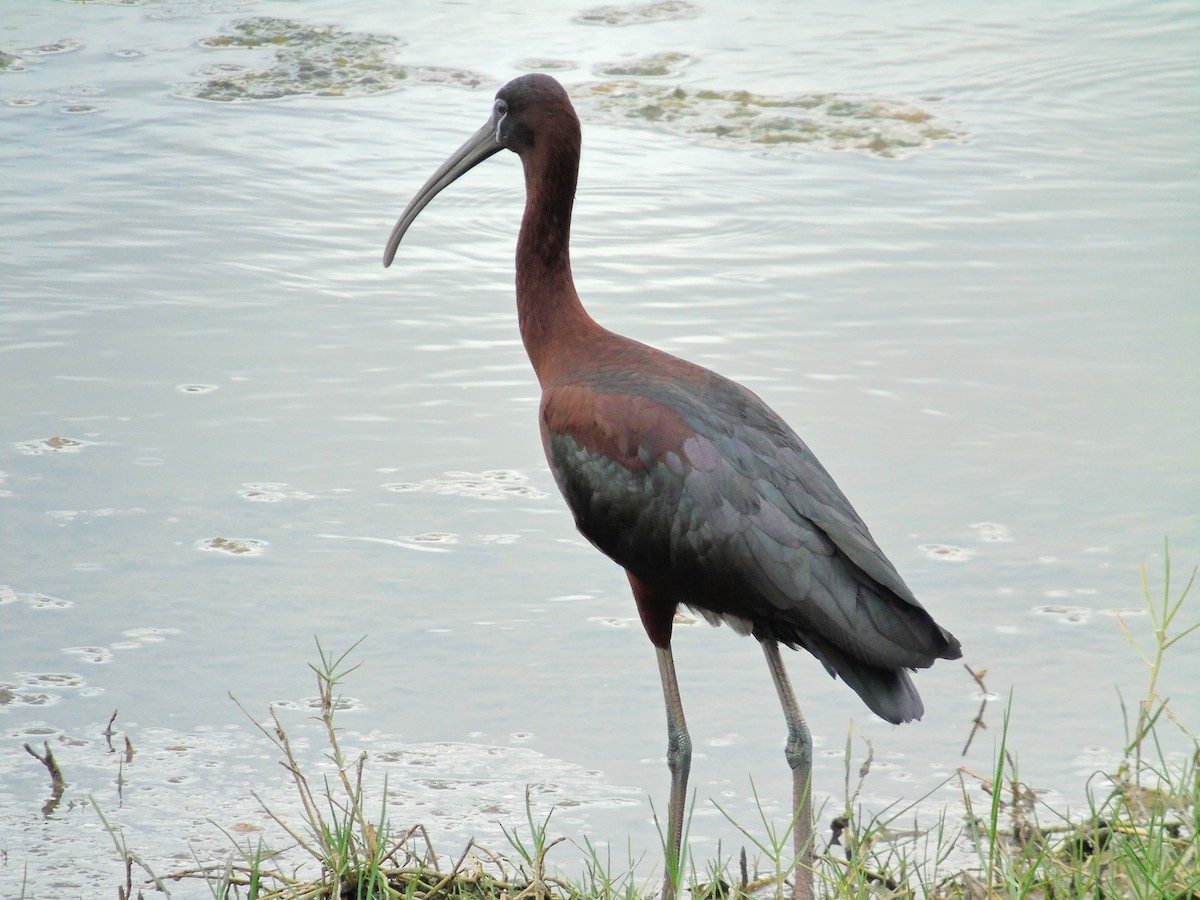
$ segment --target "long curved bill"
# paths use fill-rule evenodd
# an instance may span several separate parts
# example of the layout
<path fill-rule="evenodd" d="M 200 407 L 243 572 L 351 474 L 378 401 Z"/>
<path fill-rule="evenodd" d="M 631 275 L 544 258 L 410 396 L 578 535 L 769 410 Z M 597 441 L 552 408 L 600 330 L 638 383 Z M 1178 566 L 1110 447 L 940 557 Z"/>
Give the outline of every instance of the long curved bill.
<path fill-rule="evenodd" d="M 470 138 L 439 167 L 412 199 L 392 230 L 388 239 L 383 259 L 384 267 L 390 267 L 404 234 L 419 214 L 438 193 L 476 165 L 503 149 L 503 145 L 496 141 L 496 124 L 493 115 L 485 125 Z"/>

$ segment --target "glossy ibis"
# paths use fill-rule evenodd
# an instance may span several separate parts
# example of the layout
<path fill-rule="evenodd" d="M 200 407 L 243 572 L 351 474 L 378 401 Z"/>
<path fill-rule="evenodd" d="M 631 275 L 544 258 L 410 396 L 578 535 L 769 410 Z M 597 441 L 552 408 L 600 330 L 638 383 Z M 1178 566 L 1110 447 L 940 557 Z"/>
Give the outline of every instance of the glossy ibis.
<path fill-rule="evenodd" d="M 516 295 L 520 333 L 543 392 L 539 414 L 543 446 L 554 477 L 584 537 L 625 569 L 645 631 L 656 650 L 666 704 L 671 785 L 665 899 L 674 895 L 691 750 L 671 650 L 672 623 L 680 603 L 760 641 L 789 728 L 785 754 L 793 773 L 797 898 L 812 896 L 811 741 L 777 647 L 804 648 L 851 688 L 877 715 L 895 724 L 920 718 L 924 707 L 908 672 L 961 656 L 960 643 L 925 612 L 828 473 L 790 427 L 751 391 L 711 371 L 607 330 L 588 316 L 574 288 L 568 245 L 581 148 L 580 124 L 563 86 L 546 75 L 516 77 L 496 94 L 489 120 L 434 173 L 411 201 L 388 238 L 383 264 L 390 265 L 406 230 L 435 195 L 481 161 L 506 148 L 521 156 L 527 198 L 516 250 Z"/>

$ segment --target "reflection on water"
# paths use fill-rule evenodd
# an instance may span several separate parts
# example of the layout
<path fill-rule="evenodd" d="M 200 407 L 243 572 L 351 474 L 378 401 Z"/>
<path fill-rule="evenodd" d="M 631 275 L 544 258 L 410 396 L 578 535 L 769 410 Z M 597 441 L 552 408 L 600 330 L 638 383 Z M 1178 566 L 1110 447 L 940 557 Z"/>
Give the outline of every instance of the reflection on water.
<path fill-rule="evenodd" d="M 492 836 L 521 815 L 525 784 L 542 785 L 567 836 L 659 853 L 648 800 L 665 797 L 665 741 L 657 672 L 622 576 L 576 534 L 540 456 L 537 388 L 515 330 L 511 252 L 523 200 L 519 164 L 506 153 L 438 198 L 386 273 L 378 258 L 396 213 L 432 169 L 484 120 L 494 88 L 523 70 L 557 70 L 580 98 L 585 140 L 572 249 L 577 285 L 600 322 L 744 380 L 790 420 L 833 472 L 920 597 L 959 638 L 993 694 L 1015 697 L 1009 744 L 1049 801 L 1080 805 L 1086 776 L 1117 761 L 1124 738 L 1116 691 L 1135 697 L 1145 678 L 1121 628 L 1144 638 L 1139 561 L 1158 591 L 1166 533 L 1179 571 L 1200 560 L 1195 275 L 1196 14 L 1177 2 L 991 5 L 908 4 L 865 13 L 834 4 L 483 4 L 464 17 L 431 0 L 394 8 L 356 0 L 307 4 L 172 2 L 24 4 L 0 24 L 3 295 L 0 299 L 0 807 L 7 817 L 0 894 L 18 894 L 27 867 L 36 896 L 105 894 L 123 874 L 88 797 L 163 871 L 229 853 L 227 831 L 272 834 L 251 790 L 288 810 L 287 777 L 226 697 L 296 709 L 300 750 L 321 766 L 321 735 L 309 729 L 305 669 L 315 633 L 326 647 L 360 646 L 364 666 L 344 722 L 398 798 L 393 820 L 424 819 L 436 840 Z M 754 644 L 696 622 L 678 629 L 676 657 L 696 749 L 694 843 L 702 855 L 741 841 L 710 800 L 744 823 L 758 821 L 751 776 L 767 815 L 781 822 L 790 800 L 778 706 Z M 926 720 L 898 730 L 868 717 L 812 660 L 788 660 L 817 743 L 817 797 L 838 810 L 850 718 L 857 766 L 868 738 L 881 764 L 862 795 L 871 810 L 913 802 L 921 820 L 962 796 L 953 774 L 982 690 L 953 665 L 920 673 Z M 69 787 L 46 822 L 47 772 L 21 747 L 52 747 Z M 284 102 L 197 103 L 178 96 L 224 80 L 231 100 L 273 96 Z M 1200 656 L 1168 654 L 1163 683 L 1192 685 Z M 987 771 L 996 721 L 974 741 L 965 765 Z M 1184 723 L 1200 718 L 1195 692 L 1167 689 Z"/>

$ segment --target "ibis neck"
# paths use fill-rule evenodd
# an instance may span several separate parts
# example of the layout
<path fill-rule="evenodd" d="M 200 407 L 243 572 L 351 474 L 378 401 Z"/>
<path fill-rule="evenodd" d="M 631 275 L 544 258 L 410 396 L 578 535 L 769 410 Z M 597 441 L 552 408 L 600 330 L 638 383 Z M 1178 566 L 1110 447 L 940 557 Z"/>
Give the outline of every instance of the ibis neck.
<path fill-rule="evenodd" d="M 569 253 L 570 228 L 579 161 L 578 146 L 551 146 L 542 152 L 535 150 L 523 157 L 526 186 L 526 202 L 516 252 L 516 292 L 520 332 L 528 354 L 543 387 L 552 382 L 578 347 L 585 345 L 588 335 L 599 327 L 583 308 L 573 283 Z"/>

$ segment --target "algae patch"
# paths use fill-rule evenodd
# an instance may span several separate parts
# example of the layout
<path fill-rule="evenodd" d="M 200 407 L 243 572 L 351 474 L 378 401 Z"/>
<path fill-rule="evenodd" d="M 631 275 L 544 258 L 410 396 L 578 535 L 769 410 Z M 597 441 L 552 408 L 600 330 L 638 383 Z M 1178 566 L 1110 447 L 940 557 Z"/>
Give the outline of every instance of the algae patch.
<path fill-rule="evenodd" d="M 6 51 L 0 50 L 0 72 L 18 72 L 25 71 L 27 62 L 40 63 L 39 57 L 46 57 L 75 52 L 82 48 L 82 42 L 71 39 L 64 39 L 37 46 L 24 48 L 15 53 Z"/>
<path fill-rule="evenodd" d="M 648 55 L 626 62 L 604 64 L 597 68 L 597 74 L 609 77 L 658 77 L 676 74 L 693 60 L 688 54 L 673 52 L 663 52 Z"/>
<path fill-rule="evenodd" d="M 681 0 L 656 0 L 656 2 L 638 3 L 623 6 L 615 5 L 605 5 L 585 11 L 576 18 L 577 22 L 590 25 L 623 26 L 689 18 L 699 15 L 700 8 L 694 4 Z"/>
<path fill-rule="evenodd" d="M 16 72 L 24 70 L 23 60 L 20 56 L 3 51 L 0 51 L 0 72 L 8 71 L 9 72 Z"/>
<path fill-rule="evenodd" d="M 221 102 L 242 102 L 274 100 L 303 95 L 327 97 L 360 96 L 391 90 L 406 81 L 475 87 L 487 80 L 480 74 L 451 68 L 407 66 L 395 62 L 395 54 L 405 43 L 396 36 L 347 31 L 334 25 L 312 25 L 289 19 L 260 16 L 234 21 L 229 33 L 201 40 L 200 46 L 216 49 L 269 49 L 274 56 L 270 66 L 260 69 L 229 63 L 207 67 L 200 72 L 207 80 L 182 86 L 178 94 L 190 98 Z"/>
<path fill-rule="evenodd" d="M 520 68 L 529 71 L 541 71 L 545 72 L 560 71 L 568 71 L 576 68 L 576 63 L 569 60 L 541 57 L 533 57 L 522 60 L 519 64 Z"/>
<path fill-rule="evenodd" d="M 898 157 L 940 141 L 962 139 L 965 134 L 922 108 L 905 101 L 831 93 L 772 96 L 741 90 L 696 90 L 643 83 L 631 80 L 618 80 L 582 85 L 572 92 L 576 105 L 596 118 L 609 118 L 625 123 L 654 126 L 702 140 L 765 149 L 796 148 L 860 152 L 879 157 Z"/>
<path fill-rule="evenodd" d="M 76 439 L 56 435 L 49 438 L 27 441 L 16 444 L 16 451 L 23 455 L 40 455 L 50 452 L 60 452 L 73 453 L 93 444 L 90 440 Z"/>
<path fill-rule="evenodd" d="M 264 552 L 267 545 L 266 541 L 248 538 L 233 538 L 215 537 L 197 542 L 196 548 L 202 551 L 223 553 L 235 556 L 259 556 Z"/>

